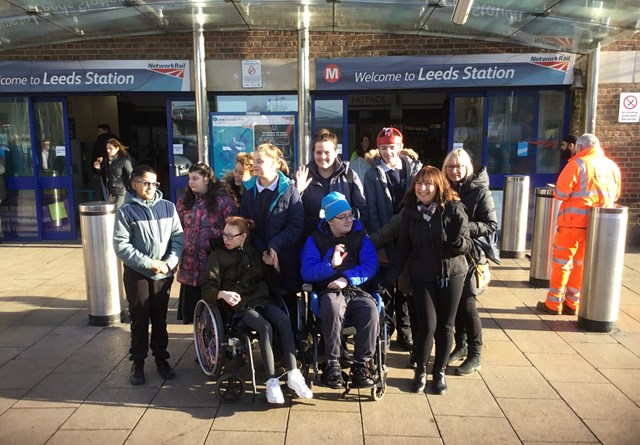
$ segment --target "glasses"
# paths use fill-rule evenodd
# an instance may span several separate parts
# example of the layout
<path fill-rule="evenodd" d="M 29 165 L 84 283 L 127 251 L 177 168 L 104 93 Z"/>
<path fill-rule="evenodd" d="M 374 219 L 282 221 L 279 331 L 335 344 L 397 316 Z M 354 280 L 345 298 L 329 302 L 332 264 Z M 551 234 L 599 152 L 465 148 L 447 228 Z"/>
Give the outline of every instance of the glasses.
<path fill-rule="evenodd" d="M 458 164 L 454 165 L 447 165 L 446 168 L 448 170 L 452 170 L 456 169 L 461 170 L 465 168 L 467 168 L 463 165 Z"/>
<path fill-rule="evenodd" d="M 355 217 L 353 213 L 352 213 L 345 215 L 335 216 L 334 218 L 342 221 L 347 220 L 351 220 Z"/>
<path fill-rule="evenodd" d="M 234 234 L 222 233 L 222 238 L 225 240 L 230 241 L 234 239 L 234 238 L 246 233 L 247 232 L 240 232 L 242 233 Z"/>
<path fill-rule="evenodd" d="M 151 187 L 154 188 L 158 188 L 160 187 L 160 183 L 158 182 L 140 181 L 132 181 L 135 183 L 141 184 L 145 187 L 147 188 Z"/>

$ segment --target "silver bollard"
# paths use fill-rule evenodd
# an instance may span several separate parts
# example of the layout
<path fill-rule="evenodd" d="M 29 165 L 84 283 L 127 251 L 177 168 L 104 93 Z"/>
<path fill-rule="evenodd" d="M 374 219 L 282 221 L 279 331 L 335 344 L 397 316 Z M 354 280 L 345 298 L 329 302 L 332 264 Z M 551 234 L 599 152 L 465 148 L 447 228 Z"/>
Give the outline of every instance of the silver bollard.
<path fill-rule="evenodd" d="M 505 182 L 503 198 L 501 236 L 501 241 L 500 246 L 502 258 L 523 258 L 525 255 L 529 194 L 529 176 L 517 175 L 505 176 Z"/>
<path fill-rule="evenodd" d="M 612 208 L 591 208 L 589 211 L 581 295 L 578 316 L 578 326 L 589 331 L 602 332 L 609 332 L 613 329 L 618 318 L 621 288 L 628 215 L 628 207 L 616 207 Z"/>
<path fill-rule="evenodd" d="M 116 210 L 115 205 L 100 201 L 79 204 L 83 251 L 89 319 L 89 324 L 96 326 L 109 326 L 120 322 L 124 315 L 122 300 L 122 294 L 121 267 L 113 249 L 113 234 Z"/>
<path fill-rule="evenodd" d="M 552 248 L 558 214 L 560 207 L 561 201 L 554 198 L 552 187 L 540 187 L 535 189 L 534 214 L 534 222 L 532 238 L 530 276 L 529 282 L 533 287 L 542 288 L 548 288 L 550 283 L 552 256 L 553 253 Z"/>

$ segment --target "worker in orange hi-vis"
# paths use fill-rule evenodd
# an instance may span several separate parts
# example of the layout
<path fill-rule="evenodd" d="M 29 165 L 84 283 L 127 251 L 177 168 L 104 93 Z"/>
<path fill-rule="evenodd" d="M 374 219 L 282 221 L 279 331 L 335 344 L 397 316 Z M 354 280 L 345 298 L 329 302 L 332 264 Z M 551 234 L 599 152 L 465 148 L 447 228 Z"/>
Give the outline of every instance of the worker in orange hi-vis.
<path fill-rule="evenodd" d="M 553 241 L 552 270 L 550 280 L 550 287 L 544 302 L 538 302 L 537 309 L 542 312 L 557 315 L 575 315 L 579 305 L 582 280 L 589 207 L 612 207 L 619 198 L 621 190 L 621 179 L 620 170 L 613 160 L 606 157 L 597 137 L 592 134 L 584 134 L 577 139 L 573 148 L 573 154 L 559 176 L 554 191 L 554 197 L 562 201 L 557 220 L 557 230 Z M 567 149 L 572 149 L 569 143 Z"/>

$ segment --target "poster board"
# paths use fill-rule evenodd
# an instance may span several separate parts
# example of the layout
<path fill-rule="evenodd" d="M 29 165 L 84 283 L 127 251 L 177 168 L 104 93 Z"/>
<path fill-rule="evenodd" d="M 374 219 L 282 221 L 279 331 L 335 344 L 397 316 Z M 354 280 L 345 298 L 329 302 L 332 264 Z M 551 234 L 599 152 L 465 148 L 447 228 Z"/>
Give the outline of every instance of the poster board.
<path fill-rule="evenodd" d="M 280 148 L 291 172 L 297 167 L 297 129 L 296 125 L 297 113 L 220 113 L 210 112 L 211 151 L 210 156 L 216 177 L 221 178 L 226 172 L 234 169 L 236 155 L 241 152 L 252 152 L 259 144 L 270 143 Z"/>

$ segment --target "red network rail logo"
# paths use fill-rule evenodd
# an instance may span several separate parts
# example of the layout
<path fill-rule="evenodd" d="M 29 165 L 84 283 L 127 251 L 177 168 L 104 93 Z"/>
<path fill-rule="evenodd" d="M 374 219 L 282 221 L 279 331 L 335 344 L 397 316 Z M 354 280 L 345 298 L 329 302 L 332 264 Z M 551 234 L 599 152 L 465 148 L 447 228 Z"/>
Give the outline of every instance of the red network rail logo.
<path fill-rule="evenodd" d="M 541 60 L 537 61 L 532 59 L 531 63 L 548 68 L 565 72 L 567 71 L 570 65 L 570 62 L 565 60 L 547 60 L 549 61 Z"/>
<path fill-rule="evenodd" d="M 340 79 L 341 75 L 341 71 L 337 64 L 329 64 L 324 68 L 323 73 L 323 77 L 326 82 L 331 83 L 335 83 Z"/>
<path fill-rule="evenodd" d="M 184 78 L 184 68 L 154 68 L 150 70 L 158 73 L 182 79 Z"/>

